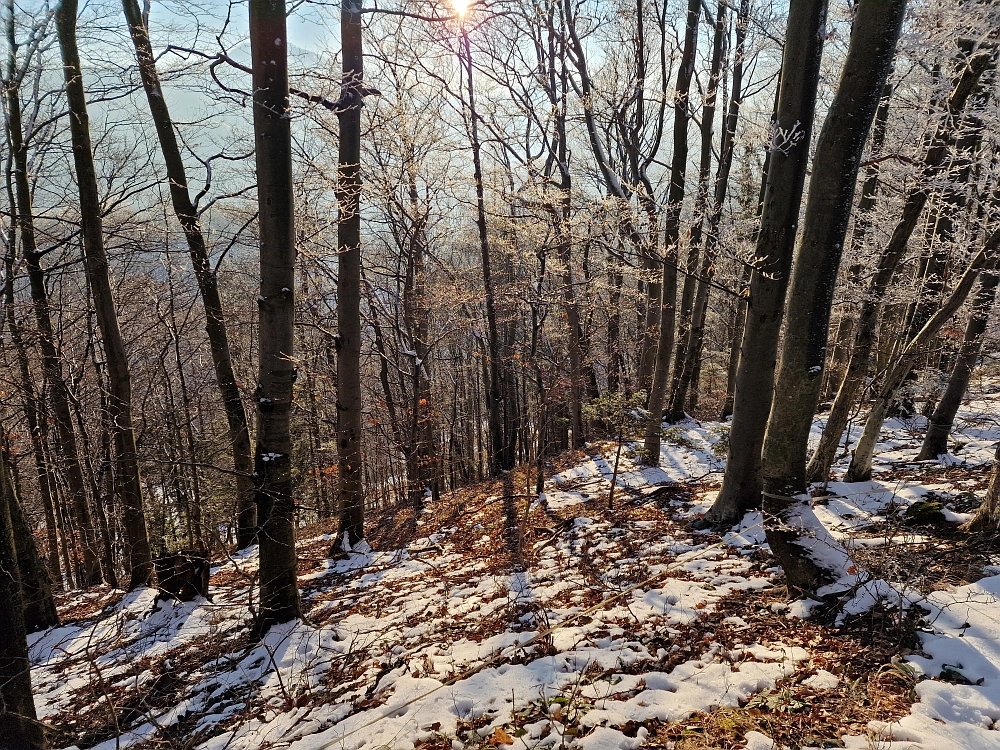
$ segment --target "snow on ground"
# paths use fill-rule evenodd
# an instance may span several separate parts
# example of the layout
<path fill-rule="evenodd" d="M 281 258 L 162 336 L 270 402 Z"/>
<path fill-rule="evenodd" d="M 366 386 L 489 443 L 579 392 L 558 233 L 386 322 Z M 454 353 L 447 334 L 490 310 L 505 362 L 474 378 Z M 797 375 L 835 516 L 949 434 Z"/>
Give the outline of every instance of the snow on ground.
<path fill-rule="evenodd" d="M 274 628 L 260 644 L 249 640 L 257 562 L 255 549 L 213 567 L 212 602 L 154 602 L 155 590 L 137 589 L 86 618 L 31 637 L 32 674 L 39 717 L 63 725 L 77 717 L 83 736 L 77 747 L 154 748 L 153 740 L 183 737 L 187 747 L 203 750 L 251 750 L 265 747 L 356 750 L 499 746 L 626 750 L 643 745 L 651 719 L 674 723 L 696 712 L 738 707 L 794 674 L 812 690 L 833 690 L 841 681 L 812 650 L 750 628 L 755 611 L 739 611 L 739 597 L 770 589 L 777 571 L 766 557 L 761 515 L 753 512 L 723 537 L 686 528 L 715 498 L 697 482 L 721 478 L 725 425 L 687 423 L 666 432 L 658 470 L 641 466 L 630 443 L 620 452 L 614 512 L 605 507 L 617 453 L 614 444 L 551 478 L 531 510 L 523 543 L 515 549 L 495 511 L 500 493 L 455 515 L 431 506 L 415 522 L 415 537 L 394 549 L 366 550 L 335 562 L 324 558 L 331 537 L 318 535 L 299 544 L 310 564 L 300 577 L 307 621 Z M 830 495 L 807 508 L 829 546 L 844 556 L 844 612 L 860 611 L 878 600 L 919 604 L 929 613 L 920 651 L 910 654 L 900 669 L 931 678 L 918 683 L 911 713 L 894 722 L 870 722 L 867 735 L 843 736 L 846 747 L 897 750 L 1000 749 L 1000 575 L 922 596 L 917 585 L 888 582 L 852 563 L 853 557 L 892 545 L 921 543 L 921 534 L 890 522 L 921 499 L 940 500 L 953 520 L 962 520 L 970 482 L 959 471 L 932 483 L 880 471 L 914 458 L 913 424 L 889 423 L 873 481 L 860 484 L 829 483 Z M 964 445 L 945 465 L 980 466 L 991 456 L 1000 433 L 993 421 L 995 399 L 986 394 L 962 410 L 957 438 Z M 809 614 L 809 602 L 771 608 L 788 619 Z M 762 750 L 775 744 L 760 732 L 748 731 L 744 747 Z"/>

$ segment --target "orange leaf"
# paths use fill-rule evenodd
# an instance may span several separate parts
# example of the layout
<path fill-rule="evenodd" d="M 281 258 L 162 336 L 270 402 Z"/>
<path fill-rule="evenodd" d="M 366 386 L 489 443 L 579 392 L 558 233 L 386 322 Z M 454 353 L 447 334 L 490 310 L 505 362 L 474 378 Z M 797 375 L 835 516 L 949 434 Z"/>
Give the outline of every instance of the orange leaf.
<path fill-rule="evenodd" d="M 497 726 L 492 739 L 495 744 L 507 744 L 512 745 L 516 741 L 503 729 Z"/>

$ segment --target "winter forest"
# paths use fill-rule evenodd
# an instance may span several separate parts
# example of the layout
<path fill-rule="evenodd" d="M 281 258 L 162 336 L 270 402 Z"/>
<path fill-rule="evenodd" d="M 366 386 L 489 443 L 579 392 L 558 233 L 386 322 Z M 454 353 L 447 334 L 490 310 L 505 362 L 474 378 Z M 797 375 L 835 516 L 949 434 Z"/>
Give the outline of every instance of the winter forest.
<path fill-rule="evenodd" d="M 1000 324 L 994 319 L 1000 266 L 1000 3 L 988 0 L 0 0 L 0 164 L 0 750 L 634 750 L 1000 750 Z"/>

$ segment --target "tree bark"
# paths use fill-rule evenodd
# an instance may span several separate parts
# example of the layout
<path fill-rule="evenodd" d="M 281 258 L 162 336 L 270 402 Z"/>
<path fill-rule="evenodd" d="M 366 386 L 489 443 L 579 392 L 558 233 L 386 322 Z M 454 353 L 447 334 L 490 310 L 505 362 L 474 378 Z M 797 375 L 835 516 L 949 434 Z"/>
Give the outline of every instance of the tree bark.
<path fill-rule="evenodd" d="M 804 228 L 790 285 L 786 314 L 786 330 L 762 455 L 762 475 L 766 493 L 764 507 L 780 514 L 780 501 L 771 495 L 794 495 L 805 491 L 807 446 L 814 413 L 819 401 L 827 350 L 830 311 L 857 181 L 861 158 L 892 63 L 906 6 L 906 0 L 861 0 L 857 7 L 852 36 L 837 91 L 817 143 L 804 219 Z"/>
<path fill-rule="evenodd" d="M 862 436 L 859 440 L 845 478 L 847 482 L 869 481 L 871 477 L 873 452 L 883 423 L 893 399 L 927 344 L 962 305 L 972 289 L 980 270 L 995 263 L 1000 247 L 1000 229 L 991 235 L 942 305 L 919 332 L 890 364 L 878 395 L 870 410 Z"/>
<path fill-rule="evenodd" d="M 698 30 L 702 0 L 688 0 L 684 45 L 674 93 L 673 151 L 664 227 L 664 259 L 662 270 L 660 312 L 656 358 L 647 406 L 648 413 L 643 451 L 646 463 L 656 467 L 659 463 L 663 409 L 669 382 L 674 344 L 677 295 L 677 268 L 679 249 L 681 210 L 684 199 L 688 150 L 688 124 L 691 118 L 690 91 L 697 48 Z"/>
<path fill-rule="evenodd" d="M 9 508 L 18 501 L 10 477 L 7 452 L 0 449 L 0 570 L 5 571 L 0 577 L 0 650 L 0 750 L 42 750 L 45 744 L 40 725 L 37 720 L 32 692 L 21 587 L 18 572 L 18 560 Z"/>
<path fill-rule="evenodd" d="M 336 547 L 345 552 L 364 539 L 364 505 L 362 449 L 362 399 L 360 365 L 362 328 L 360 311 L 362 262 L 360 200 L 361 119 L 363 76 L 363 29 L 360 7 L 344 2 L 341 12 L 342 61 L 341 108 L 339 112 L 339 142 L 337 194 L 338 210 L 338 289 L 337 410 L 339 466 L 339 503 L 341 515 Z"/>
<path fill-rule="evenodd" d="M 290 420 L 296 371 L 294 361 L 295 271 L 296 252 L 294 226 L 293 182 L 287 60 L 286 10 L 284 0 L 250 0 L 249 18 L 254 94 L 253 108 L 260 234 L 259 367 L 257 391 L 257 441 L 254 461 L 260 559 L 260 610 L 254 633 L 261 636 L 273 625 L 301 617 L 297 578 L 293 491 L 291 471 L 292 445 Z"/>
<path fill-rule="evenodd" d="M 867 294 L 859 310 L 853 347 L 846 374 L 839 388 L 819 444 L 807 467 L 806 475 L 809 482 L 823 481 L 828 475 L 852 408 L 864 381 L 875 340 L 876 328 L 884 297 L 897 267 L 901 261 L 921 213 L 933 188 L 933 178 L 939 174 L 948 152 L 948 146 L 960 115 L 977 84 L 980 77 L 990 64 L 991 54 L 984 52 L 976 55 L 968 60 L 946 105 L 947 118 L 937 129 L 931 139 L 924 157 L 920 184 L 907 194 L 900 218 L 885 249 L 880 256 L 877 270 L 869 285 Z"/>
<path fill-rule="evenodd" d="M 850 217 L 862 153 L 892 65 L 906 7 L 906 0 L 861 0 L 857 7 L 851 39 L 839 84 L 817 145 L 804 222 L 804 229 L 796 260 L 786 315 L 786 332 L 762 454 L 763 502 L 766 538 L 784 570 L 790 591 L 813 591 L 833 576 L 811 553 L 791 520 L 798 502 L 794 496 L 806 491 L 806 458 L 809 433 L 822 386 L 833 294 Z"/>
<path fill-rule="evenodd" d="M 125 553 L 131 588 L 152 583 L 153 569 L 144 513 L 142 492 L 132 415 L 132 392 L 131 375 L 111 287 L 108 263 L 103 241 L 102 210 L 90 136 L 88 112 L 76 35 L 77 0 L 62 0 L 56 12 L 56 23 L 63 62 L 74 160 L 79 196 L 85 264 L 105 353 L 109 384 L 108 408 L 115 428 L 114 440 L 126 539 Z"/>
<path fill-rule="evenodd" d="M 7 498 L 7 505 L 16 552 L 23 607 L 24 626 L 27 633 L 34 633 L 59 624 L 59 619 L 53 597 L 51 583 L 47 569 L 37 549 L 32 530 L 24 515 L 12 470 L 13 465 L 4 434 L 0 451 L 4 452 L 7 476 L 0 481 L 6 481 L 11 489 Z"/>
<path fill-rule="evenodd" d="M 807 165 L 826 23 L 827 0 L 795 0 L 790 4 L 776 118 L 772 128 L 771 159 L 768 170 L 747 313 L 736 382 L 733 421 L 729 438 L 729 450 L 722 490 L 706 517 L 713 523 L 733 523 L 761 500 L 761 453 L 767 416 L 770 410 L 779 336 Z"/>
<path fill-rule="evenodd" d="M 732 89 L 719 150 L 720 154 L 712 198 L 706 206 L 705 251 L 696 290 L 687 344 L 684 350 L 684 358 L 677 384 L 672 395 L 670 409 L 672 422 L 684 417 L 685 403 L 690 407 L 698 401 L 698 377 L 704 342 L 708 305 L 718 245 L 718 231 L 728 189 L 733 159 L 737 125 L 743 97 L 743 76 L 746 34 L 749 12 L 749 0 L 742 0 L 736 20 L 736 44 L 733 57 Z M 725 25 L 726 6 L 719 3 L 717 24 Z M 703 149 L 705 146 L 705 129 L 703 123 Z M 738 345 L 735 353 L 738 358 Z M 706 144 L 711 148 L 711 141 Z"/>
<path fill-rule="evenodd" d="M 981 351 L 983 335 L 996 297 L 999 276 L 994 272 L 984 272 L 980 279 L 980 285 L 972 305 L 972 310 L 966 328 L 961 349 L 951 373 L 946 389 L 929 420 L 927 431 L 917 461 L 932 460 L 947 454 L 947 444 L 957 413 L 970 381 L 972 373 Z"/>
<path fill-rule="evenodd" d="M 190 197 L 186 171 L 167 103 L 162 90 L 147 27 L 137 0 L 121 0 L 136 53 L 140 75 L 163 157 L 173 210 L 184 233 L 206 315 L 206 329 L 216 378 L 226 415 L 235 473 L 237 512 L 237 547 L 241 549 L 254 543 L 257 520 L 254 499 L 253 462 L 247 415 L 234 371 L 222 299 L 215 270 L 210 261 L 206 242 L 200 226 L 199 214 Z"/>

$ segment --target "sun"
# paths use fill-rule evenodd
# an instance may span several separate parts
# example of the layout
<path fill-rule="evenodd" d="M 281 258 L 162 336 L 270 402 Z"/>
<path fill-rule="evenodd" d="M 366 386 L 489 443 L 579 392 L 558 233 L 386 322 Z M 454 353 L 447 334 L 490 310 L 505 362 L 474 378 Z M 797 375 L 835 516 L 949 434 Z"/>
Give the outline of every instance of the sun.
<path fill-rule="evenodd" d="M 452 0 L 452 4 L 457 14 L 460 18 L 466 15 L 472 3 L 472 0 Z"/>

